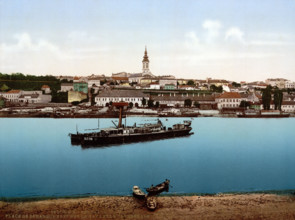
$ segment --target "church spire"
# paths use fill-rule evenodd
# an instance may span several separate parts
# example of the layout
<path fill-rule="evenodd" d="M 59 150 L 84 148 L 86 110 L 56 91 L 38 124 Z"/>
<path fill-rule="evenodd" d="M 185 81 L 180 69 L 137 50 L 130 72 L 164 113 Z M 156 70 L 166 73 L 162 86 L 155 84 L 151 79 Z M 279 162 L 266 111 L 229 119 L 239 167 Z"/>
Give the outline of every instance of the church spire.
<path fill-rule="evenodd" d="M 145 50 L 143 60 L 142 62 L 149 62 L 149 61 L 147 53 L 147 48 L 145 45 Z"/>
<path fill-rule="evenodd" d="M 149 59 L 147 53 L 147 49 L 145 45 L 145 50 L 143 59 L 142 63 L 143 65 L 143 73 L 150 73 L 149 66 Z"/>

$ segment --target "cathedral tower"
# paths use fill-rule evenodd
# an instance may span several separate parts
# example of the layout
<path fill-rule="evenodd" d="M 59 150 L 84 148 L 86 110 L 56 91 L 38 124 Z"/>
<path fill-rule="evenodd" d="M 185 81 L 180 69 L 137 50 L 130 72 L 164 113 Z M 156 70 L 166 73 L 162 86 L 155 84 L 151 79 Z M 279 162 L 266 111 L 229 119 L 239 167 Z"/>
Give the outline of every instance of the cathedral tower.
<path fill-rule="evenodd" d="M 143 63 L 143 73 L 150 73 L 149 66 L 149 59 L 147 54 L 147 50 L 145 46 L 145 51 L 142 63 Z"/>

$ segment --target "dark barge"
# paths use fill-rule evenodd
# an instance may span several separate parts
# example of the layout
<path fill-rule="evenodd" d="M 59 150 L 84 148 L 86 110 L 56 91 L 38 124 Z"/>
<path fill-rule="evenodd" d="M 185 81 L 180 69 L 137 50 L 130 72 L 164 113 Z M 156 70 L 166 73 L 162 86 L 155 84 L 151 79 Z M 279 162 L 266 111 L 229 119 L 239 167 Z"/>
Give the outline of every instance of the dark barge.
<path fill-rule="evenodd" d="M 119 121 L 118 126 L 109 128 L 102 129 L 98 132 L 84 133 L 80 133 L 70 134 L 72 145 L 93 146 L 104 146 L 108 145 L 129 143 L 138 142 L 150 141 L 163 139 L 170 138 L 180 137 L 192 135 L 191 121 L 187 120 L 179 124 L 175 124 L 171 127 L 166 128 L 158 118 L 157 123 L 147 123 L 137 127 L 135 123 L 133 126 L 122 126 L 122 116 L 123 108 L 127 103 L 112 103 L 120 109 Z"/>

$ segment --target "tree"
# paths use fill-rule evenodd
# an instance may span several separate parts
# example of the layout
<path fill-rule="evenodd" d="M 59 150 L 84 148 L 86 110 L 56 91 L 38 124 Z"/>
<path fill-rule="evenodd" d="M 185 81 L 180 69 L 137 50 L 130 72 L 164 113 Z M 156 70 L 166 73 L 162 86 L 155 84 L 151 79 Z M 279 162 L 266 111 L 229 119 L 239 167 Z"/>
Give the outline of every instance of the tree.
<path fill-rule="evenodd" d="M 129 102 L 129 108 L 133 108 L 133 102 Z"/>
<path fill-rule="evenodd" d="M 283 99 L 283 94 L 281 90 L 277 89 L 275 89 L 274 94 L 274 100 L 275 110 L 281 110 L 281 107 Z"/>
<path fill-rule="evenodd" d="M 241 87 L 241 84 L 234 82 L 232 84 L 233 87 Z"/>
<path fill-rule="evenodd" d="M 185 99 L 184 102 L 184 106 L 187 107 L 191 107 L 192 104 L 192 100 L 190 99 Z"/>
<path fill-rule="evenodd" d="M 160 105 L 158 100 L 155 104 L 155 107 L 158 108 L 159 108 L 159 104 Z"/>
<path fill-rule="evenodd" d="M 144 107 L 146 104 L 146 99 L 143 97 L 141 101 L 142 101 L 142 106 Z"/>
<path fill-rule="evenodd" d="M 94 90 L 92 87 L 90 90 L 91 98 L 90 102 L 91 100 L 91 106 L 95 105 L 95 99 Z"/>
<path fill-rule="evenodd" d="M 222 86 L 218 86 L 217 88 L 217 86 L 213 84 L 213 85 L 210 86 L 210 90 L 214 92 L 221 93 L 223 90 Z"/>
<path fill-rule="evenodd" d="M 100 85 L 103 85 L 108 81 L 105 79 L 100 81 Z"/>
<path fill-rule="evenodd" d="M 154 107 L 154 101 L 150 99 L 148 101 L 148 107 L 150 108 Z"/>
<path fill-rule="evenodd" d="M 262 97 L 263 109 L 266 110 L 270 110 L 271 96 L 271 92 L 272 88 L 269 84 L 267 87 L 267 88 L 262 91 Z"/>
<path fill-rule="evenodd" d="M 239 107 L 245 108 L 250 107 L 250 103 L 244 100 L 242 100 Z"/>
<path fill-rule="evenodd" d="M 195 100 L 194 105 L 196 108 L 200 108 L 200 105 L 198 101 L 196 101 Z"/>
<path fill-rule="evenodd" d="M 111 100 L 109 103 L 109 106 L 112 106 L 113 104 L 113 102 Z"/>
<path fill-rule="evenodd" d="M 0 89 L 1 91 L 5 92 L 11 89 L 5 84 L 3 84 Z"/>
<path fill-rule="evenodd" d="M 195 86 L 195 84 L 193 80 L 189 80 L 187 83 L 187 85 Z"/>

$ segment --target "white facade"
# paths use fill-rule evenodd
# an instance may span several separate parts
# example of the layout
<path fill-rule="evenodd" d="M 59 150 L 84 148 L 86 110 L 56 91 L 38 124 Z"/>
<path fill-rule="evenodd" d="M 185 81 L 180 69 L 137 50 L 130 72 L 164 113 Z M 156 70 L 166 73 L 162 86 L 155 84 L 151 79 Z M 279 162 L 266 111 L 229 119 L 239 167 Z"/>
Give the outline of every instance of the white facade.
<path fill-rule="evenodd" d="M 139 84 L 140 84 L 141 79 L 143 78 L 142 74 L 132 74 L 128 79 L 131 84 L 132 82 L 135 83 L 135 82 Z"/>
<path fill-rule="evenodd" d="M 88 82 L 88 88 L 91 88 L 93 85 L 100 86 L 100 80 L 98 79 L 89 79 Z"/>
<path fill-rule="evenodd" d="M 63 92 L 72 91 L 74 90 L 73 83 L 62 83 L 61 86 L 61 90 L 59 91 Z"/>
<path fill-rule="evenodd" d="M 97 106 L 106 106 L 107 103 L 114 102 L 125 102 L 129 103 L 132 102 L 135 107 L 136 103 L 137 103 L 138 106 L 142 106 L 142 98 L 136 97 L 119 97 L 121 98 L 115 97 L 95 97 L 95 101 Z M 149 98 L 147 97 L 144 98 L 148 101 Z"/>
<path fill-rule="evenodd" d="M 8 101 L 13 102 L 18 102 L 19 97 L 21 96 L 22 92 L 21 90 L 11 90 L 11 91 L 3 93 L 2 92 L 2 96 L 8 100 Z"/>
<path fill-rule="evenodd" d="M 215 99 L 217 104 L 217 106 L 219 110 L 223 108 L 238 108 L 240 105 L 241 101 L 246 101 L 246 99 L 241 97 L 242 96 L 238 93 L 234 92 L 225 92 Z"/>
<path fill-rule="evenodd" d="M 295 87 L 295 82 L 290 81 L 286 81 L 285 84 L 285 88 L 288 89 L 289 88 L 290 89 L 294 89 Z"/>
<path fill-rule="evenodd" d="M 218 109 L 227 108 L 237 108 L 239 107 L 242 100 L 241 98 L 227 98 L 223 99 L 216 99 Z"/>
<path fill-rule="evenodd" d="M 176 88 L 177 86 L 177 80 L 175 79 L 160 79 L 159 82 L 160 87 L 164 87 L 166 85 L 173 85 L 171 84 L 175 85 Z"/>
<path fill-rule="evenodd" d="M 158 84 L 150 84 L 150 89 L 154 89 L 159 90 L 160 89 L 160 85 Z"/>
<path fill-rule="evenodd" d="M 125 102 L 129 103 L 132 102 L 134 106 L 139 105 L 137 106 L 142 106 L 142 100 L 144 97 L 147 101 L 149 100 L 149 96 L 145 94 L 140 91 L 134 90 L 112 90 L 110 91 L 103 91 L 98 95 L 95 97 L 95 101 L 97 106 L 105 106 L 111 102 Z"/>
<path fill-rule="evenodd" d="M 292 113 L 294 113 L 295 111 L 295 102 L 288 102 L 284 103 L 284 101 L 281 107 L 281 110 L 285 112 Z"/>
<path fill-rule="evenodd" d="M 51 90 L 49 86 L 45 85 L 43 86 L 42 86 L 41 90 L 43 90 L 45 94 L 47 94 L 51 93 Z"/>

